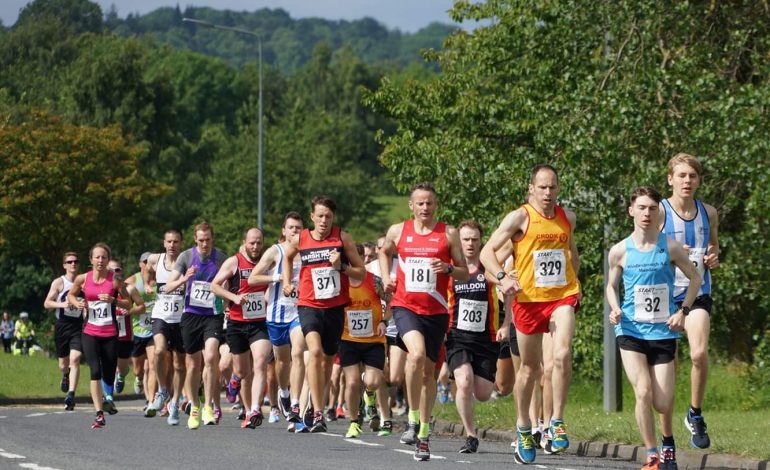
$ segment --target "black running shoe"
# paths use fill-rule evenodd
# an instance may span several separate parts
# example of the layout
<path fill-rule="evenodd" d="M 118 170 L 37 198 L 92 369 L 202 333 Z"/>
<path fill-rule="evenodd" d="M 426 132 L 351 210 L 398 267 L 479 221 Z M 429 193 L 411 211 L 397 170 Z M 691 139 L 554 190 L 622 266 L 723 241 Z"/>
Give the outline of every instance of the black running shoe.
<path fill-rule="evenodd" d="M 113 401 L 111 400 L 105 400 L 102 407 L 104 412 L 105 411 L 111 415 L 117 414 L 118 412 L 117 408 L 115 406 Z"/>
<path fill-rule="evenodd" d="M 65 411 L 73 411 L 75 407 L 75 403 L 74 394 L 73 392 L 68 392 L 66 397 L 65 398 L 64 402 L 65 406 Z"/>
<path fill-rule="evenodd" d="M 96 429 L 103 428 L 106 426 L 106 422 L 102 411 L 99 411 L 96 413 L 96 417 L 91 427 L 92 429 Z"/>
<path fill-rule="evenodd" d="M 288 418 L 289 415 L 291 411 L 291 402 L 290 397 L 279 397 L 279 404 L 280 410 L 284 417 L 284 418 Z"/>
<path fill-rule="evenodd" d="M 63 393 L 67 393 L 69 390 L 70 383 L 69 378 L 69 374 L 67 373 L 63 373 L 62 378 L 60 384 L 60 388 Z"/>
<path fill-rule="evenodd" d="M 459 451 L 459 453 L 476 453 L 478 449 L 479 442 L 478 438 L 472 436 L 468 436 L 464 444 Z"/>
<path fill-rule="evenodd" d="M 326 420 L 331 421 L 336 421 L 337 419 L 336 413 L 335 411 L 336 407 L 332 407 L 327 410 L 326 415 Z"/>
<path fill-rule="evenodd" d="M 287 421 L 291 422 L 292 423 L 298 423 L 302 421 L 302 419 L 300 415 L 300 410 L 299 405 L 295 405 L 291 407 L 289 412 L 287 416 Z"/>
<path fill-rule="evenodd" d="M 430 460 L 429 439 L 418 439 L 417 443 L 415 448 L 414 459 L 418 461 L 426 461 Z"/>
<path fill-rule="evenodd" d="M 676 460 L 676 451 L 675 447 L 671 446 L 662 446 L 661 449 L 660 459 L 659 470 L 678 470 L 678 466 Z"/>
<path fill-rule="evenodd" d="M 327 431 L 327 426 L 322 412 L 320 410 L 314 414 L 313 422 L 310 428 L 310 433 L 318 433 Z"/>
<path fill-rule="evenodd" d="M 702 449 L 710 448 L 710 439 L 707 432 L 707 426 L 704 419 L 701 415 L 691 415 L 689 410 L 684 419 L 685 425 L 692 435 L 690 441 L 690 445 L 695 448 Z"/>
<path fill-rule="evenodd" d="M 314 417 L 315 413 L 313 407 L 311 406 L 306 409 L 303 419 L 304 424 L 307 428 L 311 428 L 313 426 L 314 422 Z"/>

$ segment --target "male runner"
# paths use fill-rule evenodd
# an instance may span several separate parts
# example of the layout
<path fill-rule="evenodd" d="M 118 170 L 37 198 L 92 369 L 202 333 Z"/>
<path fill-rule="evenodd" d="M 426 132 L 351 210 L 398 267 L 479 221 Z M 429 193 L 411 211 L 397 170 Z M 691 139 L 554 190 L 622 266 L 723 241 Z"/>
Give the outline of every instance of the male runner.
<path fill-rule="evenodd" d="M 153 293 L 153 277 L 157 296 L 152 312 L 152 324 L 153 342 L 155 346 L 155 366 L 158 390 L 152 401 L 145 410 L 145 416 L 153 417 L 162 410 L 170 395 L 167 423 L 171 425 L 179 425 L 179 401 L 186 374 L 184 352 L 180 325 L 184 306 L 184 288 L 180 286 L 174 290 L 167 289 L 167 283 L 170 279 L 181 248 L 182 236 L 178 230 L 170 229 L 164 233 L 164 253 L 149 255 L 144 276 L 144 288 L 145 294 Z"/>
<path fill-rule="evenodd" d="M 229 313 L 227 331 L 227 340 L 233 359 L 233 375 L 227 387 L 230 395 L 236 396 L 243 386 L 244 406 L 248 413 L 241 427 L 254 429 L 261 424 L 264 418 L 261 409 L 266 382 L 267 364 L 271 347 L 265 322 L 267 314 L 265 294 L 266 286 L 250 287 L 247 282 L 262 253 L 263 243 L 263 232 L 258 228 L 249 228 L 244 234 L 242 245 L 237 254 L 226 259 L 210 286 L 212 292 L 229 303 Z M 251 382 L 240 380 L 251 375 Z"/>
<path fill-rule="evenodd" d="M 144 301 L 146 310 L 140 315 L 132 315 L 132 327 L 134 339 L 131 354 L 133 370 L 135 377 L 134 390 L 136 394 L 144 393 L 148 405 L 152 401 L 157 390 L 157 380 L 155 368 L 155 350 L 152 331 L 152 313 L 157 293 L 151 284 L 151 294 L 146 292 L 144 284 L 144 274 L 147 268 L 147 263 L 151 253 L 145 252 L 140 257 L 138 265 L 140 271 L 127 278 L 126 283 L 130 285 L 134 285 Z M 148 363 L 145 370 L 145 359 Z"/>
<path fill-rule="evenodd" d="M 301 422 L 300 394 L 305 376 L 304 352 L 306 348 L 305 342 L 297 312 L 298 291 L 294 290 L 291 296 L 285 296 L 283 292 L 282 279 L 284 267 L 285 254 L 290 244 L 289 240 L 299 234 L 304 227 L 300 214 L 292 211 L 286 214 L 283 223 L 280 242 L 267 249 L 249 277 L 249 286 L 267 285 L 267 327 L 276 360 L 276 371 L 279 388 L 279 402 L 282 412 L 289 422 L 289 428 L 293 429 L 295 424 Z M 301 261 L 298 257 L 294 259 L 292 285 L 298 286 Z"/>
<path fill-rule="evenodd" d="M 719 265 L 718 222 L 717 209 L 694 198 L 701 181 L 702 169 L 700 162 L 693 156 L 681 152 L 668 161 L 668 183 L 672 189 L 672 196 L 662 202 L 661 231 L 684 245 L 689 250 L 689 257 L 702 279 L 697 298 L 692 305 L 692 311 L 685 321 L 685 330 L 687 334 L 692 365 L 691 374 L 691 400 L 689 409 L 684 421 L 686 426 L 692 435 L 690 445 L 696 448 L 704 449 L 710 447 L 710 440 L 701 411 L 708 374 L 708 345 L 710 329 L 710 316 L 712 307 L 710 271 Z M 681 270 L 677 269 L 675 279 L 674 300 L 681 307 L 690 282 L 686 279 Z"/>
<path fill-rule="evenodd" d="M 79 264 L 79 256 L 74 252 L 66 252 L 63 257 L 63 266 L 65 274 L 53 280 L 44 303 L 44 309 L 55 309 L 56 320 L 54 334 L 59 364 L 62 375 L 60 386 L 62 392 L 66 393 L 65 402 L 65 410 L 70 411 L 74 410 L 75 404 L 74 395 L 78 384 L 82 354 L 82 346 L 81 337 L 83 326 L 83 311 L 70 304 L 67 298 L 70 289 L 77 275 Z"/>
<path fill-rule="evenodd" d="M 414 219 L 393 225 L 388 229 L 385 242 L 378 254 L 383 282 L 386 292 L 394 292 L 391 304 L 394 319 L 399 333 L 408 351 L 406 369 L 406 389 L 410 407 L 408 428 L 400 442 L 416 445 L 414 459 L 424 461 L 430 459 L 429 438 L 431 414 L 437 391 L 434 370 L 449 322 L 447 292 L 450 277 L 462 281 L 468 280 L 468 270 L 463 259 L 458 232 L 455 228 L 438 221 L 434 217 L 438 202 L 435 190 L 431 183 L 419 183 L 412 188 L 409 203 Z M 399 257 L 396 279 L 391 278 L 392 255 L 397 253 Z"/>
<path fill-rule="evenodd" d="M 186 366 L 185 395 L 192 404 L 188 421 L 188 429 L 197 429 L 202 421 L 205 426 L 217 424 L 212 405 L 215 395 L 219 395 L 219 346 L 223 339 L 223 315 L 218 313 L 215 303 L 215 296 L 211 291 L 211 283 L 227 257 L 224 253 L 214 247 L 214 228 L 205 221 L 195 226 L 195 246 L 185 251 L 178 257 L 172 273 L 166 285 L 166 289 L 172 291 L 184 285 L 185 289 L 181 327 Z M 198 392 L 203 379 L 205 402 L 201 409 Z"/>
<path fill-rule="evenodd" d="M 490 399 L 495 383 L 497 362 L 500 348 L 498 342 L 503 338 L 507 338 L 510 318 L 498 329 L 499 319 L 499 310 L 495 285 L 485 277 L 484 268 L 479 261 L 482 231 L 480 225 L 476 221 L 468 220 L 459 224 L 459 234 L 462 250 L 469 273 L 469 279 L 465 281 L 453 280 L 449 287 L 450 327 L 446 342 L 448 367 L 453 375 L 457 388 L 455 399 L 456 406 L 467 435 L 466 441 L 459 451 L 461 453 L 473 453 L 477 452 L 479 442 L 473 420 L 474 398 L 482 403 Z"/>
<path fill-rule="evenodd" d="M 636 394 L 636 418 L 647 452 L 647 461 L 642 470 L 673 470 L 677 468 L 672 422 L 674 400 L 677 342 L 702 282 L 700 276 L 688 257 L 688 253 L 680 243 L 659 232 L 657 224 L 661 195 L 651 187 L 638 187 L 631 194 L 629 212 L 634 222 L 634 229 L 631 235 L 611 248 L 609 255 L 609 276 L 605 294 L 610 308 L 610 322 L 614 325 L 623 365 Z M 680 309 L 674 302 L 674 266 L 678 267 L 690 282 Z M 661 425 L 663 436 L 660 456 L 656 445 L 654 423 L 650 410 L 650 405 L 661 414 Z M 618 284 L 622 277 L 625 292 L 622 308 L 618 301 Z"/>
<path fill-rule="evenodd" d="M 329 381 L 334 357 L 338 353 L 344 318 L 344 306 L 349 303 L 349 277 L 361 281 L 365 276 L 366 272 L 353 240 L 349 235 L 334 224 L 336 209 L 336 204 L 329 196 L 317 196 L 312 199 L 310 216 L 313 223 L 313 229 L 304 229 L 300 234 L 291 237 L 285 255 L 285 264 L 282 278 L 284 296 L 291 297 L 297 288 L 292 283 L 294 258 L 299 253 L 302 264 L 299 277 L 298 315 L 309 353 L 307 372 L 312 404 L 315 411 L 310 432 L 326 432 L 323 412 L 325 389 Z"/>
<path fill-rule="evenodd" d="M 506 294 L 517 294 L 513 311 L 522 366 L 517 373 L 514 389 L 517 403 L 517 444 L 514 457 L 518 463 L 533 463 L 536 456 L 536 445 L 533 437 L 529 409 L 542 357 L 542 337 L 545 332 L 552 335 L 553 373 L 553 415 L 549 429 L 554 454 L 564 452 L 569 446 L 563 416 L 572 371 L 571 360 L 571 344 L 574 333 L 575 313 L 579 305 L 580 287 L 577 277 L 579 258 L 573 234 L 576 219 L 573 212 L 563 209 L 556 203 L 559 190 L 557 171 L 549 165 L 539 164 L 533 168 L 528 189 L 529 201 L 506 216 L 482 250 L 480 259 L 488 273 L 493 274 Z M 495 253 L 509 241 L 513 241 L 515 272 L 508 276 L 503 270 Z"/>

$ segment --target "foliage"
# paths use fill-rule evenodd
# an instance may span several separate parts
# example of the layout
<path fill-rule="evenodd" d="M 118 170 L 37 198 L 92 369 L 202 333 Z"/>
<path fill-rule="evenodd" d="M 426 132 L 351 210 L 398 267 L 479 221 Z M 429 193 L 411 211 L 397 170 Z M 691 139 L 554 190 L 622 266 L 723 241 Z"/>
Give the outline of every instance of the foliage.
<path fill-rule="evenodd" d="M 593 378 L 600 372 L 602 297 L 602 251 L 631 231 L 624 208 L 630 189 L 639 184 L 665 185 L 665 162 L 681 150 L 700 155 L 707 169 L 706 182 L 698 196 L 719 208 L 722 268 L 714 272 L 716 289 L 713 341 L 719 350 L 745 359 L 751 356 L 747 339 L 768 318 L 770 300 L 758 294 L 770 272 L 766 217 L 770 204 L 764 193 L 770 170 L 764 162 L 770 146 L 766 109 L 770 94 L 766 85 L 770 67 L 766 59 L 770 50 L 769 13 L 757 2 L 691 2 L 665 6 L 651 0 L 607 2 L 584 8 L 578 1 L 540 2 L 524 0 L 491 0 L 483 3 L 457 2 L 452 12 L 454 20 L 487 20 L 490 24 L 469 32 L 457 31 L 445 41 L 444 48 L 426 54 L 440 66 L 442 74 L 433 81 L 397 83 L 387 78 L 365 98 L 370 107 L 397 121 L 397 130 L 378 135 L 385 148 L 380 160 L 391 172 L 395 186 L 402 191 L 418 180 L 434 180 L 441 196 L 442 216 L 454 222 L 471 216 L 490 226 L 523 201 L 530 167 L 544 161 L 561 169 L 561 203 L 577 212 L 577 240 L 582 256 L 581 278 L 586 294 L 577 329 L 576 351 L 585 358 L 576 370 Z"/>

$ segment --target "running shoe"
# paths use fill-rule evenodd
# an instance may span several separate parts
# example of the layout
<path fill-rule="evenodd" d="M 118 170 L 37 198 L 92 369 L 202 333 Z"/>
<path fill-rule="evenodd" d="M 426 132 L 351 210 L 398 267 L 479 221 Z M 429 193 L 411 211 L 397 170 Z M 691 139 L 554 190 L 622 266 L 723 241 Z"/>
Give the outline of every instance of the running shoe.
<path fill-rule="evenodd" d="M 271 408 L 270 414 L 268 420 L 269 423 L 276 423 L 280 422 L 280 418 L 281 414 L 279 408 L 275 406 Z"/>
<path fill-rule="evenodd" d="M 103 428 L 106 426 L 106 422 L 102 411 L 98 411 L 97 413 L 96 411 L 96 417 L 91 427 L 93 429 L 98 429 Z"/>
<path fill-rule="evenodd" d="M 459 453 L 465 453 L 463 454 L 472 453 L 476 453 L 478 449 L 479 441 L 477 437 L 468 436 L 464 444 L 459 451 Z"/>
<path fill-rule="evenodd" d="M 165 402 L 163 405 L 162 409 L 160 411 L 159 416 L 163 417 L 167 417 L 169 414 L 168 407 L 168 403 L 170 402 Z"/>
<path fill-rule="evenodd" d="M 293 433 L 295 432 L 296 423 L 289 421 L 288 423 L 287 430 L 288 432 Z"/>
<path fill-rule="evenodd" d="M 336 408 L 335 412 L 337 420 L 338 419 L 344 419 L 345 417 L 345 411 L 342 405 L 338 405 Z"/>
<path fill-rule="evenodd" d="M 263 419 L 263 415 L 261 411 L 257 410 L 258 411 L 252 411 L 247 417 L 241 424 L 241 428 L 245 428 L 254 429 L 262 424 Z"/>
<path fill-rule="evenodd" d="M 335 408 L 331 407 L 333 408 L 329 408 L 326 412 L 326 420 L 331 421 L 336 421 L 337 419 Z"/>
<path fill-rule="evenodd" d="M 247 414 L 245 408 L 244 409 L 243 407 L 239 409 L 239 412 L 237 416 L 237 420 L 241 421 L 245 420 Z"/>
<path fill-rule="evenodd" d="M 380 427 L 380 417 L 377 410 L 377 406 L 367 406 L 367 414 L 370 416 L 369 425 L 370 430 L 374 432 L 378 431 Z"/>
<path fill-rule="evenodd" d="M 532 433 L 536 448 L 541 448 L 541 444 L 543 433 L 543 431 L 539 428 Z"/>
<path fill-rule="evenodd" d="M 446 386 L 439 383 L 438 385 L 438 389 L 439 401 L 441 404 L 446 404 L 449 400 L 449 387 L 448 385 Z"/>
<path fill-rule="evenodd" d="M 564 453 L 569 447 L 569 440 L 567 435 L 565 426 L 563 421 L 559 420 L 552 420 L 549 432 L 552 440 L 551 447 L 554 454 Z"/>
<path fill-rule="evenodd" d="M 309 433 L 310 431 L 309 427 L 306 426 L 303 421 L 301 421 L 296 423 L 295 422 L 295 426 L 294 433 Z"/>
<path fill-rule="evenodd" d="M 540 442 L 540 446 L 543 450 L 546 455 L 550 455 L 554 453 L 552 447 L 552 441 L 549 429 L 545 428 L 547 429 L 543 430 Z"/>
<path fill-rule="evenodd" d="M 105 399 L 102 405 L 103 411 L 106 411 L 108 414 L 113 415 L 118 413 L 118 411 L 114 404 L 114 402 L 110 399 Z"/>
<path fill-rule="evenodd" d="M 150 404 L 145 412 L 145 417 L 153 417 L 162 409 L 164 404 L 168 398 L 167 392 L 158 391 L 156 392 L 153 400 Z"/>
<path fill-rule="evenodd" d="M 355 421 L 352 421 L 349 426 L 348 430 L 345 436 L 347 438 L 358 438 L 361 436 L 362 432 L 360 425 Z"/>
<path fill-rule="evenodd" d="M 310 427 L 310 432 L 314 433 L 327 432 L 327 426 L 324 417 L 323 413 L 319 409 L 314 415 L 312 427 Z"/>
<path fill-rule="evenodd" d="M 662 446 L 660 456 L 661 461 L 659 467 L 660 470 L 678 470 L 678 466 L 676 460 L 676 451 L 675 447 L 671 446 Z"/>
<path fill-rule="evenodd" d="M 533 437 L 531 431 L 523 432 L 517 430 L 517 444 L 515 448 L 514 457 L 515 462 L 521 464 L 529 464 L 535 462 L 536 450 Z"/>
<path fill-rule="evenodd" d="M 187 425 L 189 429 L 193 430 L 199 428 L 201 423 L 200 415 L 200 411 L 199 407 L 193 406 L 191 404 L 188 421 Z"/>
<path fill-rule="evenodd" d="M 143 382 L 141 378 L 137 377 L 134 382 L 133 389 L 135 394 L 142 394 L 144 391 L 144 386 Z"/>
<path fill-rule="evenodd" d="M 391 420 L 385 420 L 382 424 L 379 431 L 378 432 L 378 436 L 383 437 L 391 436 L 392 432 L 393 425 Z"/>
<path fill-rule="evenodd" d="M 221 420 L 222 414 L 221 408 L 215 406 L 213 410 L 213 415 L 215 420 L 215 424 L 219 424 Z"/>
<path fill-rule="evenodd" d="M 430 456 L 429 439 L 428 438 L 424 439 L 418 439 L 416 444 L 414 456 L 414 460 L 421 461 L 426 461 L 430 460 Z"/>
<path fill-rule="evenodd" d="M 419 431 L 419 423 L 408 423 L 406 429 L 400 439 L 400 443 L 408 445 L 417 445 L 417 434 Z"/>
<path fill-rule="evenodd" d="M 65 407 L 65 411 L 73 411 L 75 407 L 75 400 L 74 393 L 72 392 L 68 392 L 66 396 L 64 401 Z"/>
<path fill-rule="evenodd" d="M 179 415 L 180 417 L 179 409 L 178 405 L 172 401 L 168 406 L 168 410 L 167 425 L 175 426 L 179 424 L 180 420 Z"/>
<path fill-rule="evenodd" d="M 291 406 L 290 410 L 287 416 L 287 421 L 291 422 L 292 423 L 297 423 L 302 421 L 302 419 L 300 415 L 300 412 L 299 405 L 294 405 L 292 406 Z"/>
<path fill-rule="evenodd" d="M 62 378 L 60 384 L 60 388 L 63 393 L 67 393 L 69 390 L 69 384 L 70 386 L 69 378 L 69 374 L 67 373 L 63 373 Z"/>
<path fill-rule="evenodd" d="M 201 420 L 204 425 L 217 425 L 214 415 L 213 409 L 211 405 L 204 405 L 201 410 Z"/>
<path fill-rule="evenodd" d="M 240 390 L 241 384 L 241 379 L 234 374 L 232 374 L 231 378 L 226 387 L 225 386 L 226 398 L 229 403 L 234 403 L 238 396 Z"/>
<path fill-rule="evenodd" d="M 115 391 L 117 394 L 121 394 L 125 386 L 125 378 L 121 375 L 117 375 L 115 380 L 114 387 Z"/>
<path fill-rule="evenodd" d="M 641 469 L 642 470 L 659 470 L 660 464 L 660 463 L 659 459 L 657 455 L 648 455 L 647 460 L 645 464 Z"/>
<path fill-rule="evenodd" d="M 313 426 L 314 420 L 314 414 L 315 416 L 314 410 L 312 406 L 309 406 L 306 410 L 303 417 L 303 421 L 306 427 L 310 428 Z"/>
<path fill-rule="evenodd" d="M 279 397 L 279 404 L 280 410 L 284 418 L 288 418 L 289 415 L 291 410 L 291 402 L 290 397 Z"/>
<path fill-rule="evenodd" d="M 710 448 L 710 439 L 707 432 L 707 426 L 704 419 L 701 415 L 691 415 L 689 410 L 684 419 L 685 425 L 692 435 L 690 441 L 690 445 L 695 448 L 702 449 Z"/>

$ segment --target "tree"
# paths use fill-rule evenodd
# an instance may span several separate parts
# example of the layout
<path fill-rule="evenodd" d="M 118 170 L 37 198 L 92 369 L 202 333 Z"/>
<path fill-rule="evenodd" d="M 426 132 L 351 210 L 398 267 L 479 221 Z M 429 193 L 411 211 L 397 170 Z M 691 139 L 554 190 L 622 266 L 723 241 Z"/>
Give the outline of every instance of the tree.
<path fill-rule="evenodd" d="M 58 272 L 62 253 L 68 250 L 84 252 L 97 241 L 105 241 L 124 254 L 132 250 L 129 228 L 147 222 L 147 215 L 141 209 L 147 202 L 168 192 L 168 187 L 150 183 L 140 175 L 137 164 L 141 148 L 127 144 L 119 128 L 114 126 L 101 129 L 64 123 L 60 119 L 34 110 L 22 123 L 16 124 L 4 117 L 0 130 L 0 245 L 12 247 L 17 253 L 29 253 L 45 261 L 53 272 Z"/>
<path fill-rule="evenodd" d="M 397 130 L 379 137 L 385 147 L 380 160 L 392 172 L 395 185 L 403 190 L 418 180 L 434 180 L 441 196 L 443 216 L 453 221 L 472 216 L 493 228 L 503 214 L 523 202 L 529 170 L 535 163 L 548 162 L 561 169 L 562 203 L 578 212 L 577 238 L 582 257 L 581 277 L 585 292 L 575 345 L 579 373 L 596 376 L 601 358 L 602 252 L 630 230 L 625 211 L 627 197 L 634 185 L 649 184 L 665 189 L 665 163 L 675 152 L 686 151 L 701 156 L 709 173 L 699 196 L 721 209 L 722 268 L 715 273 L 717 290 L 714 343 L 724 352 L 745 359 L 750 358 L 750 332 L 767 326 L 770 301 L 762 297 L 760 281 L 770 274 L 767 237 L 756 236 L 767 231 L 768 199 L 764 193 L 769 169 L 763 164 L 770 146 L 766 136 L 770 123 L 765 117 L 770 69 L 766 59 L 770 51 L 770 14 L 757 2 L 687 2 L 665 7 L 655 0 L 606 2 L 588 8 L 576 1 L 491 0 L 484 3 L 457 2 L 452 12 L 454 21 L 481 20 L 490 24 L 469 32 L 457 31 L 445 41 L 443 49 L 426 53 L 443 71 L 435 81 L 395 83 L 387 79 L 364 99 L 372 108 L 397 121 Z"/>

